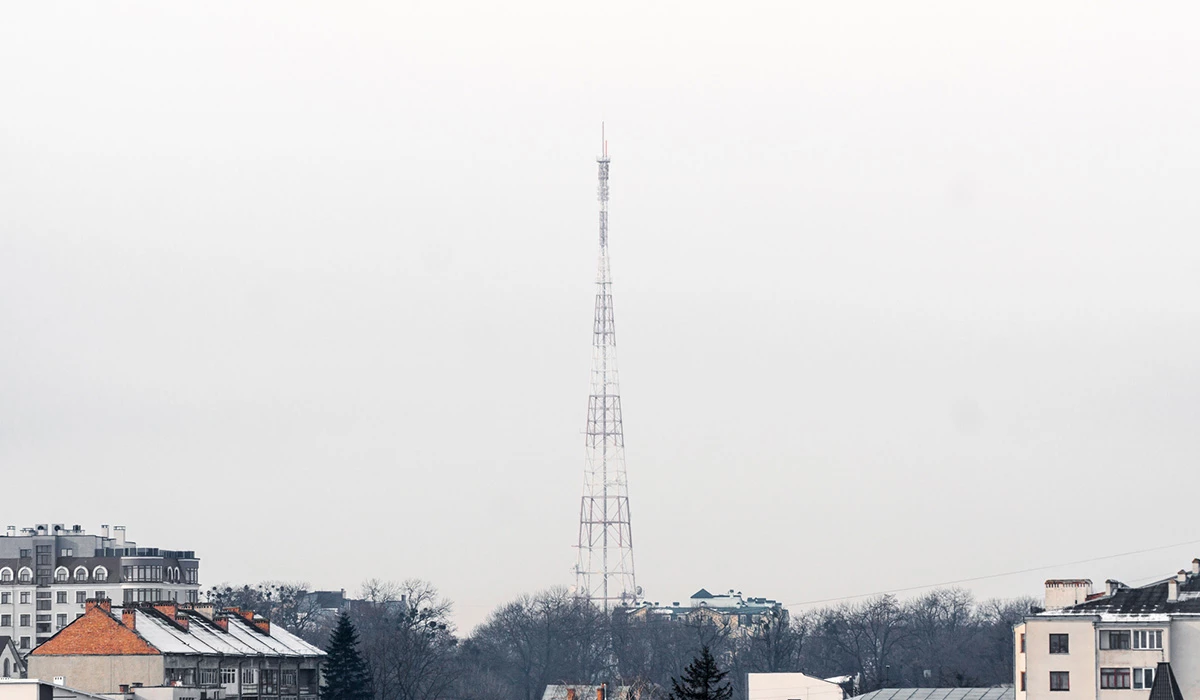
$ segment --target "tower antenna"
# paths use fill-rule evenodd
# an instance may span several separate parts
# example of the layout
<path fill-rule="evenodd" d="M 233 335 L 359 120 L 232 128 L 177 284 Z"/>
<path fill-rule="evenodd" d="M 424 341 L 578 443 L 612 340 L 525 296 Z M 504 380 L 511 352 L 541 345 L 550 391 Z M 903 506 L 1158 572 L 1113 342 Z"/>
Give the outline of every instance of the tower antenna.
<path fill-rule="evenodd" d="M 618 375 L 608 244 L 609 161 L 604 126 L 602 122 L 602 155 L 598 157 L 599 253 L 593 336 L 593 357 L 585 439 L 586 457 L 584 492 L 581 501 L 575 595 L 600 605 L 605 612 L 615 607 L 634 605 L 640 593 L 635 583 L 633 550 Z"/>

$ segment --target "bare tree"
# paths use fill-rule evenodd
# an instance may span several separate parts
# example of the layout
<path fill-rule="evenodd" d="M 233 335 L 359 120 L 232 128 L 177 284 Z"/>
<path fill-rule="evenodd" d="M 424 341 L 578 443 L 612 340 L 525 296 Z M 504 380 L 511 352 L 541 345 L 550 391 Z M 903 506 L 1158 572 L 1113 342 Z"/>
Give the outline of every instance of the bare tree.
<path fill-rule="evenodd" d="M 452 604 L 441 596 L 433 585 L 413 578 L 400 583 L 372 580 L 363 583 L 362 598 L 351 606 L 351 618 L 359 632 L 361 649 L 371 669 L 373 691 L 376 700 L 438 700 L 449 697 L 460 669 L 456 656 L 457 642 L 451 620 Z"/>

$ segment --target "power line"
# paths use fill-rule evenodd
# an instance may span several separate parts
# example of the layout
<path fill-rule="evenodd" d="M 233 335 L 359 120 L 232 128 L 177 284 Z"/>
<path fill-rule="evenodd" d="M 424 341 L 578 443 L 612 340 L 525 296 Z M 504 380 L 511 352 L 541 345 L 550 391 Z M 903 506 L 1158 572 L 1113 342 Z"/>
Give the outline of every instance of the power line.
<path fill-rule="evenodd" d="M 1173 544 L 1080 560 L 999 573 L 921 585 L 883 590 L 868 593 L 791 603 L 785 605 L 790 606 L 800 606 L 842 601 L 887 594 L 907 592 L 928 588 L 953 585 L 1010 576 L 1074 565 L 1082 564 L 1140 554 L 1200 543 L 1200 539 Z"/>

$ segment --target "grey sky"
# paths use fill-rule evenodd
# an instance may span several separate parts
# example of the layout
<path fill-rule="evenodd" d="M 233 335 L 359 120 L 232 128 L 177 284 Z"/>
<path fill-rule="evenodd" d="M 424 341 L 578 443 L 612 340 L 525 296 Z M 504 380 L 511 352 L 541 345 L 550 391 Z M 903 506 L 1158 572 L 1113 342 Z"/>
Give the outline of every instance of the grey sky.
<path fill-rule="evenodd" d="M 520 3 L 407 2 L 8 3 L 0 13 L 0 470 L 6 522 L 124 523 L 141 543 L 199 550 L 206 582 L 284 578 L 353 589 L 365 577 L 430 579 L 454 600 L 464 630 L 515 593 L 571 582 L 582 467 L 596 237 L 595 164 L 601 119 L 607 120 L 612 160 L 611 237 L 638 578 L 652 600 L 680 600 L 702 585 L 797 602 L 1036 566 L 1200 538 L 1185 526 L 1200 483 L 1200 296 L 1197 292 L 1200 140 L 1195 3 Z M 1171 572 L 1200 551 L 1199 545 L 974 584 L 980 595 L 1034 594 L 1047 575 L 1141 578 Z"/>

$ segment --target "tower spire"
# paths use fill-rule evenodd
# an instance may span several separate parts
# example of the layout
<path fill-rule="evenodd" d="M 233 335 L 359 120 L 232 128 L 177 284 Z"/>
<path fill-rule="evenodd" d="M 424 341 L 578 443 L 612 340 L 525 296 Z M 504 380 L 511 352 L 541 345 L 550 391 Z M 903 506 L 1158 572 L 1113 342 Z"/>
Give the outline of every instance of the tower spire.
<path fill-rule="evenodd" d="M 608 246 L 609 157 L 602 123 L 602 154 L 598 157 L 599 253 L 593 336 L 593 357 L 585 439 L 586 455 L 585 480 L 580 513 L 576 595 L 598 604 L 607 612 L 613 607 L 633 604 L 639 595 L 635 580 L 627 478 L 624 459 L 624 443 L 616 355 L 616 345 Z"/>

